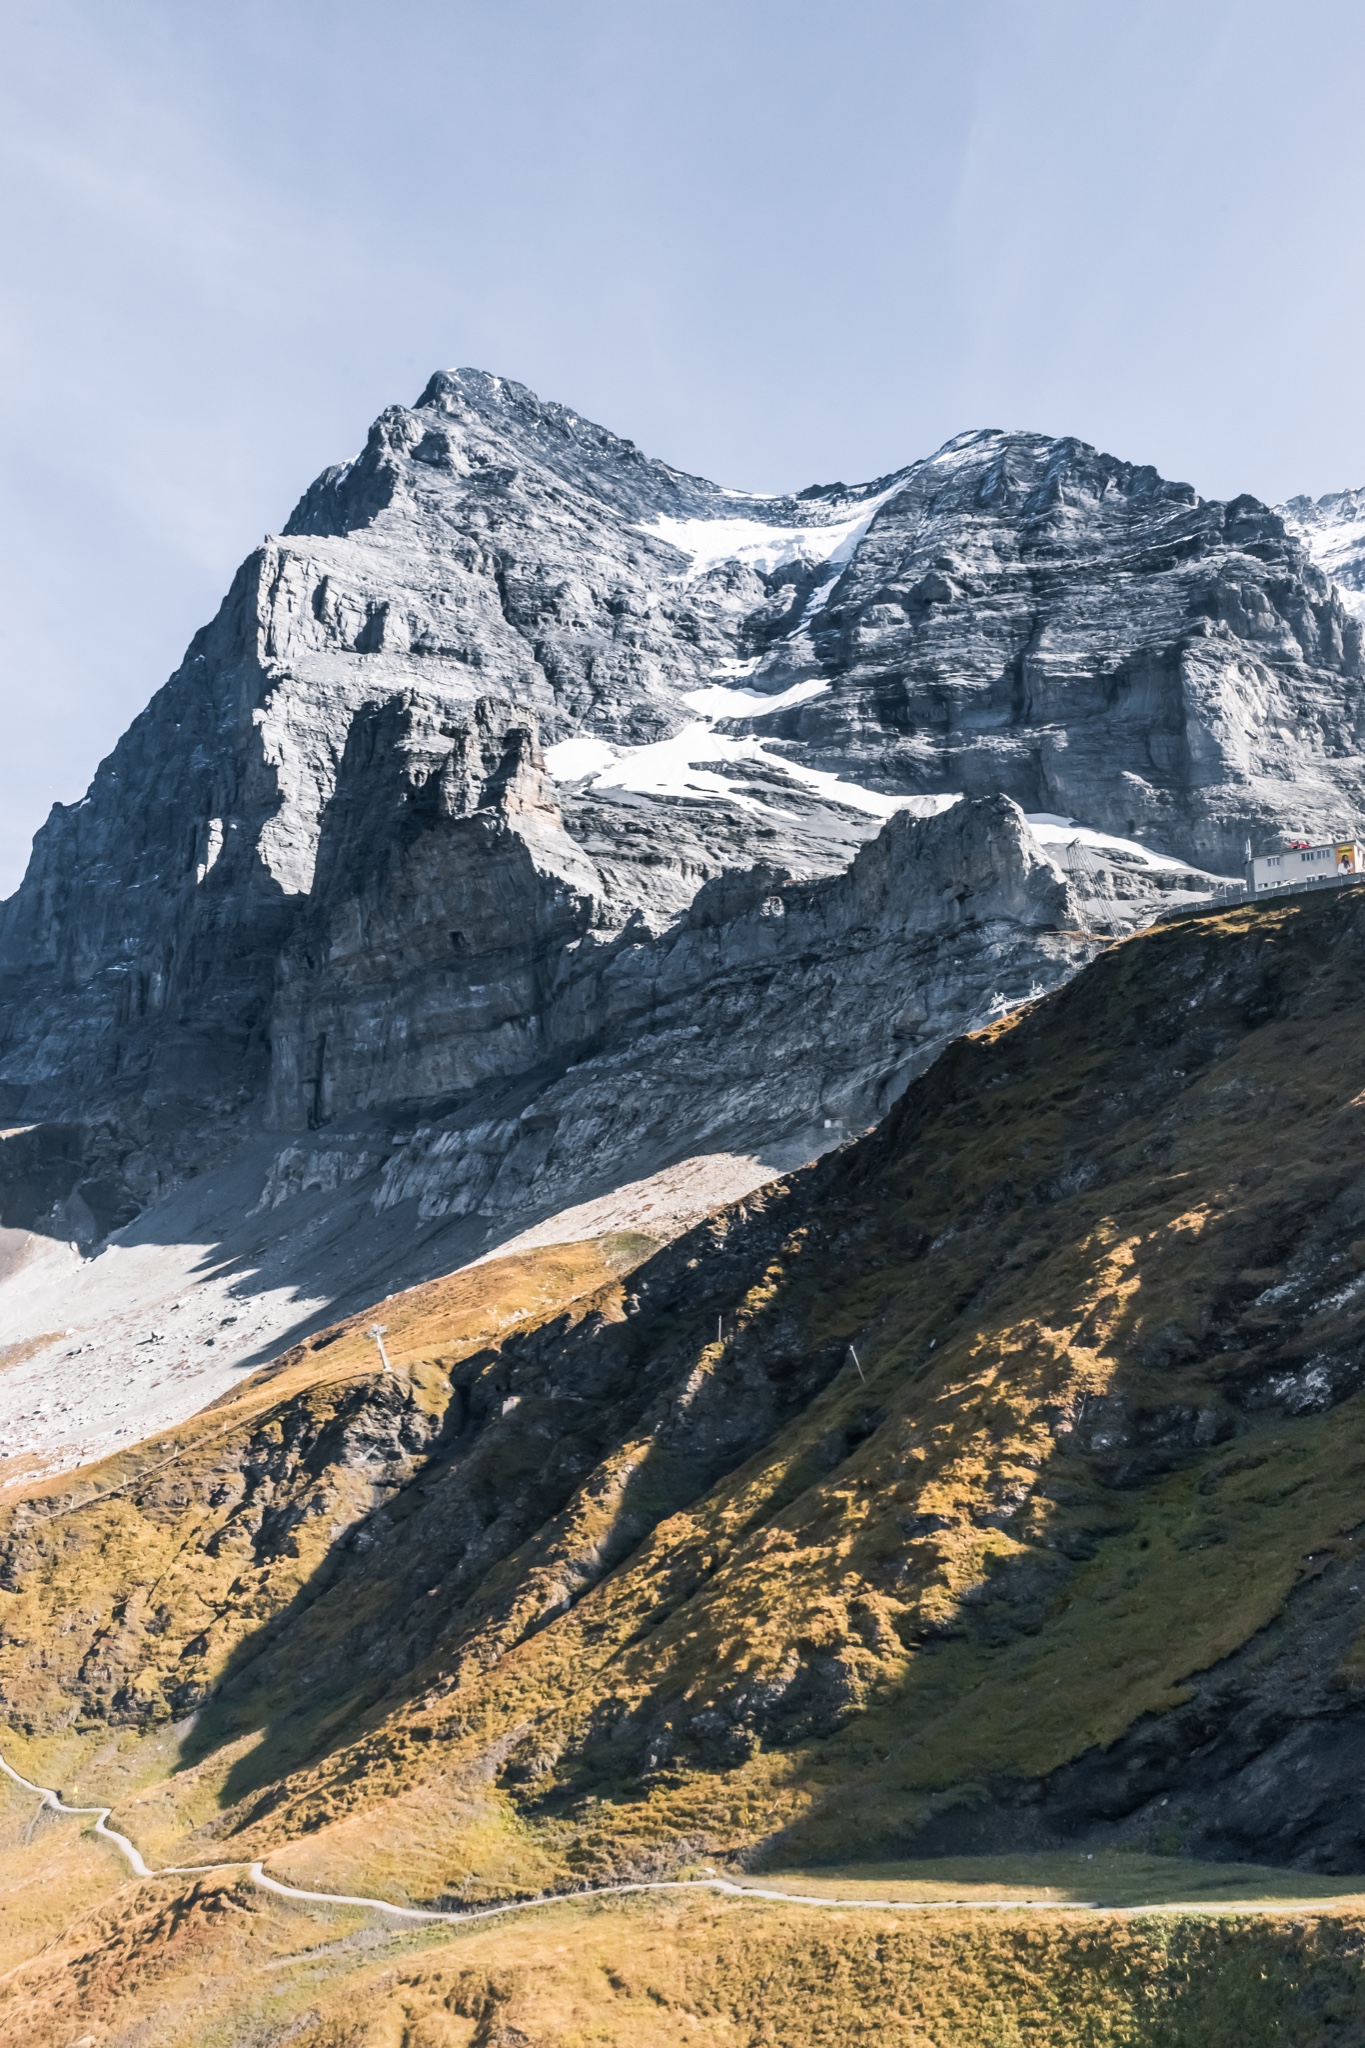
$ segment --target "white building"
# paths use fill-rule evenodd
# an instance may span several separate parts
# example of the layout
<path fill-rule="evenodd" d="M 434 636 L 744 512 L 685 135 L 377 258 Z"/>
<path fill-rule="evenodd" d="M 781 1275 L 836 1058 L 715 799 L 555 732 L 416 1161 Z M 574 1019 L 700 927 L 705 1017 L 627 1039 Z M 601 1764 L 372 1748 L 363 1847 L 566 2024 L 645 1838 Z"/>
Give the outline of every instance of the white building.
<path fill-rule="evenodd" d="M 1280 853 L 1257 856 L 1248 860 L 1246 873 L 1247 893 L 1252 897 L 1274 890 L 1295 889 L 1314 884 L 1344 882 L 1365 876 L 1365 845 L 1352 839 L 1320 844 L 1294 843 Z"/>

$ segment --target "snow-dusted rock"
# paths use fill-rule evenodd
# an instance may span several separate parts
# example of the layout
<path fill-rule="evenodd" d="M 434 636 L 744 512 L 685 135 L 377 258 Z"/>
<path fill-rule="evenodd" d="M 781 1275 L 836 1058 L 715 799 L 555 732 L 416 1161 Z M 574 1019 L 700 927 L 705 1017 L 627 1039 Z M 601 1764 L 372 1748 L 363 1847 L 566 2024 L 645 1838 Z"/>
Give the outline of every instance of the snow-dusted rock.
<path fill-rule="evenodd" d="M 1300 539 L 1316 564 L 1333 580 L 1348 611 L 1358 621 L 1365 623 L 1365 488 L 1328 494 L 1315 501 L 1303 495 L 1290 500 L 1280 511 L 1290 532 Z"/>
<path fill-rule="evenodd" d="M 1247 497 L 1223 505 L 1074 441 L 1024 434 L 965 434 L 909 473 L 881 510 L 806 634 L 771 653 L 752 680 L 786 684 L 798 670 L 827 676 L 830 690 L 771 722 L 809 762 L 833 764 L 885 789 L 1006 791 L 1027 811 L 1061 813 L 1220 872 L 1238 871 L 1247 835 L 1262 841 L 1288 824 L 1315 834 L 1362 815 L 1360 628 L 1279 515 Z"/>

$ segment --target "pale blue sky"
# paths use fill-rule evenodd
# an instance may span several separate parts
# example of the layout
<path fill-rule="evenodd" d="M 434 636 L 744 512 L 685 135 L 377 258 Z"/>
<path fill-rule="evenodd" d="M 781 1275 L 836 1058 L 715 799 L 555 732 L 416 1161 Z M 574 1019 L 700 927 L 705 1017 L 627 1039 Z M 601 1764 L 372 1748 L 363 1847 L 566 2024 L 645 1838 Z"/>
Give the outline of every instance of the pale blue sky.
<path fill-rule="evenodd" d="M 1365 482 L 1361 225 L 1365 185 L 1365 11 L 1344 0 L 701 0 L 0 0 L 0 444 L 4 451 L 0 522 L 0 895 L 18 880 L 30 836 L 54 797 L 69 801 L 217 603 L 234 566 L 327 462 L 351 454 L 384 403 L 412 399 L 434 367 L 469 363 L 526 380 L 684 468 L 761 491 L 876 475 L 978 424 L 1074 433 L 1217 494 L 1319 492 Z"/>

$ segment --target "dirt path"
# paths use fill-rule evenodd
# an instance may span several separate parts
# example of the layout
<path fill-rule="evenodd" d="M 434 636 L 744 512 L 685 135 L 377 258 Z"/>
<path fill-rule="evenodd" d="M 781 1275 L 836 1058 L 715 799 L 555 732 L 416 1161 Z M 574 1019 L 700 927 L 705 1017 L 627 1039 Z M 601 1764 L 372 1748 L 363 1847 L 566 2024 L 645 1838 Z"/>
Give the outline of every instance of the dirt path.
<path fill-rule="evenodd" d="M 701 1890 L 742 1898 L 837 1909 L 908 1913 L 954 1912 L 964 1910 L 1077 1912 L 1122 1917 L 1154 1913 L 1215 1915 L 1362 1910 L 1361 1895 L 1316 1899 L 1170 1902 L 1117 1906 L 1094 1900 L 970 1898 L 923 1901 L 821 1896 L 739 1883 L 716 1876 L 684 1880 L 641 1881 L 551 1893 L 496 1905 L 448 1911 L 399 1905 L 371 1896 L 340 1894 L 297 1888 L 266 1874 L 262 1860 L 238 1859 L 198 1865 L 174 1865 L 152 1870 L 129 1838 L 107 1826 L 112 1807 L 66 1805 L 56 1790 L 40 1786 L 22 1776 L 0 1754 L 0 1770 L 58 1814 L 96 1817 L 93 1832 L 112 1843 L 138 1878 L 244 1869 L 257 1887 L 290 1900 L 373 1909 L 400 1920 L 461 1925 L 550 1905 L 649 1892 Z"/>

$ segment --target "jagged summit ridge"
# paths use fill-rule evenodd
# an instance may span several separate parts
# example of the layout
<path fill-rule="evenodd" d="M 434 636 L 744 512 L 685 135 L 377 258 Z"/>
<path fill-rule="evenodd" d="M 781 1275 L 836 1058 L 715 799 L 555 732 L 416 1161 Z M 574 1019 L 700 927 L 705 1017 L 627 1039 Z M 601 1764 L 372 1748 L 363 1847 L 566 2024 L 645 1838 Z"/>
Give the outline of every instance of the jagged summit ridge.
<path fill-rule="evenodd" d="M 524 384 L 467 367 L 434 373 L 412 408 L 390 407 L 376 422 L 359 457 L 326 469 L 296 506 L 282 532 L 287 536 L 355 530 L 369 523 L 389 501 L 385 493 L 398 481 L 393 451 L 407 438 L 411 452 L 435 469 L 477 469 L 489 459 L 488 440 L 497 441 L 499 454 L 540 469 L 629 519 L 644 522 L 659 516 L 726 519 L 742 516 L 763 524 L 820 526 L 841 509 L 877 495 L 909 470 L 896 471 L 861 485 L 816 485 L 794 494 L 761 494 L 726 488 L 645 455 L 637 446 L 562 404 L 542 400 Z M 411 422 L 421 421 L 421 438 L 411 441 Z"/>

